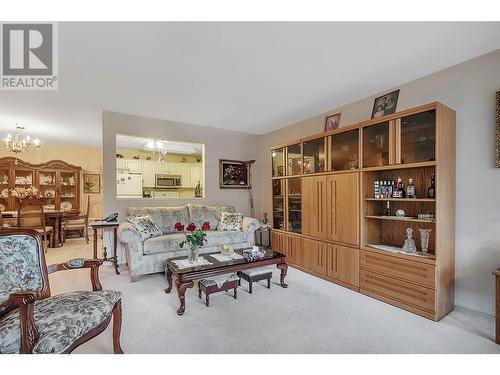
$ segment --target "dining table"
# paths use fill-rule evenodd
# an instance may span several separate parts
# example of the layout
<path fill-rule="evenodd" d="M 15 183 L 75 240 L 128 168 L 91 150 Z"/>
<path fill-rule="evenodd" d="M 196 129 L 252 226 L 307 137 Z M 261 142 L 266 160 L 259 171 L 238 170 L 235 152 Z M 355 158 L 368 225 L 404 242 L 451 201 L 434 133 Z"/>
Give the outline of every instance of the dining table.
<path fill-rule="evenodd" d="M 46 219 L 50 222 L 50 226 L 53 226 L 54 234 L 48 246 L 51 248 L 54 248 L 63 246 L 63 229 L 63 219 L 67 218 L 71 218 L 73 216 L 78 216 L 81 212 L 78 210 L 70 210 L 52 209 L 48 209 L 43 211 Z M 1 212 L 5 225 L 13 227 L 17 226 L 17 211 L 5 211 Z"/>

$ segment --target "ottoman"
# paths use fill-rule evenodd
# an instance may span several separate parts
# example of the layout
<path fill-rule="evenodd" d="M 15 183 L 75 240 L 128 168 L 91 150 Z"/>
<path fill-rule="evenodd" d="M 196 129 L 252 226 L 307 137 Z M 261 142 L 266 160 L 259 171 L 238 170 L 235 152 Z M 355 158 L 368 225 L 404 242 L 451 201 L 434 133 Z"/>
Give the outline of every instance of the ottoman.
<path fill-rule="evenodd" d="M 252 286 L 253 282 L 256 282 L 262 280 L 267 280 L 267 288 L 270 289 L 272 274 L 272 267 L 260 267 L 262 268 L 251 269 L 243 271 L 239 271 L 237 274 L 240 278 L 246 280 L 249 284 L 249 293 L 252 294 Z"/>
<path fill-rule="evenodd" d="M 234 290 L 234 299 L 238 298 L 237 297 L 237 289 L 239 285 L 239 277 L 234 273 L 232 274 L 224 275 L 211 278 L 202 279 L 198 282 L 199 294 L 200 300 L 202 296 L 202 292 L 204 292 L 206 297 L 206 306 L 209 307 L 209 295 L 215 293 L 223 291 Z"/>

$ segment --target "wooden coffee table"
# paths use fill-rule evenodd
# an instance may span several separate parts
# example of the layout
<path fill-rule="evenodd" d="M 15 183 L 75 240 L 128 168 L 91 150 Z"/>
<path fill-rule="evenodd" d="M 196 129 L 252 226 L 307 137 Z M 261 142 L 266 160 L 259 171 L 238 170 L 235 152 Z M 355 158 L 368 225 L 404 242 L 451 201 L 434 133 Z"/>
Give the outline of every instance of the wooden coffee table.
<path fill-rule="evenodd" d="M 183 315 L 185 311 L 185 293 L 188 288 L 192 288 L 195 280 L 256 268 L 267 266 L 275 264 L 277 268 L 281 270 L 280 284 L 283 288 L 287 288 L 285 281 L 288 267 L 285 255 L 274 251 L 270 249 L 263 249 L 267 251 L 263 259 L 249 261 L 242 259 L 233 260 L 225 262 L 221 262 L 210 256 L 212 254 L 220 254 L 217 252 L 199 255 L 212 263 L 212 264 L 179 269 L 173 260 L 185 259 L 188 257 L 178 257 L 167 260 L 165 273 L 168 286 L 165 290 L 166 293 L 170 293 L 172 289 L 172 275 L 176 276 L 176 284 L 178 295 L 180 302 L 180 306 L 176 314 Z M 235 251 L 241 255 L 243 249 Z"/>

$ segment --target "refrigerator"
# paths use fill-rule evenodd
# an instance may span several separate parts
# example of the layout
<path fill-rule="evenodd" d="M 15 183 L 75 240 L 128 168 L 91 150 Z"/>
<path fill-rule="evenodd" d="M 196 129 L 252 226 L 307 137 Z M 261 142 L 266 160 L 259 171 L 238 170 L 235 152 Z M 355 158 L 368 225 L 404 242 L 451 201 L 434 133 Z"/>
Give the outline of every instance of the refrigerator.
<path fill-rule="evenodd" d="M 142 174 L 133 174 L 117 173 L 117 196 L 127 198 L 142 198 L 143 194 L 142 187 Z"/>

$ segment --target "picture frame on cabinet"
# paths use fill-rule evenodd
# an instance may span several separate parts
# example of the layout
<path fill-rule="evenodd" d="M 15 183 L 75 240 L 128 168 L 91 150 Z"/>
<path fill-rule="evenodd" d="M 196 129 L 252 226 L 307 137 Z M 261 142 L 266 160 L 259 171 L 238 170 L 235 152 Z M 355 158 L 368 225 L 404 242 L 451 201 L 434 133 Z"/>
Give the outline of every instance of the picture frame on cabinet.
<path fill-rule="evenodd" d="M 328 116 L 326 116 L 325 121 L 324 132 L 328 132 L 336 129 L 339 127 L 340 121 L 341 112 Z"/>
<path fill-rule="evenodd" d="M 375 97 L 372 113 L 371 119 L 376 118 L 395 113 L 397 105 L 400 89 L 394 91 L 376 98 Z"/>
<path fill-rule="evenodd" d="M 250 174 L 249 165 L 241 161 L 223 159 L 219 159 L 219 181 L 221 189 L 250 189 Z"/>
<path fill-rule="evenodd" d="M 86 194 L 100 194 L 101 191 L 100 174 L 83 174 L 83 192 Z"/>
<path fill-rule="evenodd" d="M 496 144 L 495 148 L 496 152 L 496 167 L 500 169 L 500 91 L 499 91 L 497 92 L 496 93 L 496 113 L 495 117 L 496 121 Z"/>

